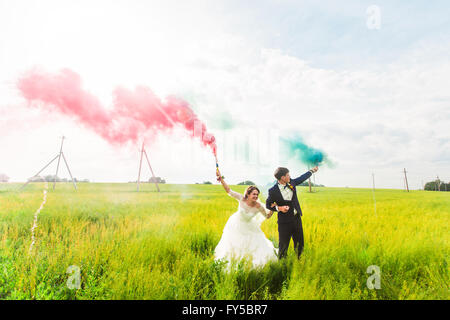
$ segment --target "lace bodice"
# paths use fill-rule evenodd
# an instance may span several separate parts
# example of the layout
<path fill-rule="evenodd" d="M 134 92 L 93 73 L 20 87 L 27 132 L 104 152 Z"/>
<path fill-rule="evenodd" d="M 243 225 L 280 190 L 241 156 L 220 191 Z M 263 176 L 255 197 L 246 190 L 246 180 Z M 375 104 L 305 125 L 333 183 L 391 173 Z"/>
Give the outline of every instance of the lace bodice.
<path fill-rule="evenodd" d="M 243 220 L 249 221 L 259 214 L 260 213 L 261 214 L 265 217 L 267 217 L 268 212 L 269 211 L 265 209 L 264 203 L 263 205 L 260 201 L 257 201 L 257 205 L 254 207 L 247 205 L 243 198 L 245 198 L 240 194 L 230 189 L 229 195 L 239 201 L 239 206 L 238 211 L 241 216 Z"/>

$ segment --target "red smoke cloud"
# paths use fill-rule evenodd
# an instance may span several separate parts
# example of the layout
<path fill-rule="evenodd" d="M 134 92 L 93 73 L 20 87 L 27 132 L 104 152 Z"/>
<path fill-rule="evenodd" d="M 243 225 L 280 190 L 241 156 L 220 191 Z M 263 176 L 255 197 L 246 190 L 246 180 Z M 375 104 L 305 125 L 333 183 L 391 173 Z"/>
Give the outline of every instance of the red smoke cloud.
<path fill-rule="evenodd" d="M 140 86 L 132 90 L 120 87 L 115 89 L 113 93 L 113 110 L 107 110 L 102 106 L 98 98 L 83 89 L 80 76 L 71 70 L 65 69 L 56 74 L 51 74 L 37 70 L 29 70 L 18 82 L 18 87 L 23 96 L 30 102 L 40 102 L 40 106 L 45 109 L 54 110 L 66 115 L 73 117 L 87 127 L 93 130 L 109 142 L 113 144 L 122 144 L 128 142 L 137 143 L 139 138 L 147 131 L 158 132 L 172 129 L 177 125 L 181 125 L 194 136 L 200 137 L 204 145 L 210 147 L 216 156 L 216 148 L 215 137 L 207 131 L 205 124 L 200 121 L 187 102 L 172 96 L 167 97 L 165 103 L 147 87 Z"/>

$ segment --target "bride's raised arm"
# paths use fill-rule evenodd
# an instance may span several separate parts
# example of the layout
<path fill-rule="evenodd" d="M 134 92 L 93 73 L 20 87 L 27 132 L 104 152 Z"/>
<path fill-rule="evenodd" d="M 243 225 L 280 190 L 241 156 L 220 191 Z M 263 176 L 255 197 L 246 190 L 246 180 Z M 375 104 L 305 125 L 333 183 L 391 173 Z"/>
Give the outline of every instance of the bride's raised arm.
<path fill-rule="evenodd" d="M 224 180 L 224 178 L 220 173 L 219 169 L 216 170 L 217 181 L 220 181 L 223 187 L 228 194 L 230 190 L 231 190 L 227 184 Z"/>
<path fill-rule="evenodd" d="M 244 197 L 242 195 L 230 189 L 230 188 L 225 181 L 219 170 L 217 168 L 216 172 L 217 180 L 220 181 L 223 187 L 228 194 L 234 198 L 238 200 L 240 200 Z"/>

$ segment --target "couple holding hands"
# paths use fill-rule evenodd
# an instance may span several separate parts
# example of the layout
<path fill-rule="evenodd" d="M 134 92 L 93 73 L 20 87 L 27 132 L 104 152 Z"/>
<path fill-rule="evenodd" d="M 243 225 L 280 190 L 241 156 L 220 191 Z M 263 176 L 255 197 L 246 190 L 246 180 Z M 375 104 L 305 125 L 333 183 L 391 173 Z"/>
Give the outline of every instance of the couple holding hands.
<path fill-rule="evenodd" d="M 216 171 L 217 177 L 228 194 L 239 202 L 238 210 L 228 220 L 224 228 L 222 236 L 215 250 L 215 259 L 221 259 L 226 261 L 239 260 L 246 257 L 250 258 L 254 267 L 261 266 L 270 261 L 275 261 L 286 256 L 291 237 L 294 243 L 294 248 L 299 258 L 303 250 L 304 242 L 302 223 L 301 218 L 302 214 L 297 195 L 296 187 L 309 178 L 318 170 L 317 166 L 295 179 L 291 179 L 288 169 L 283 167 L 277 168 L 274 175 L 278 182 L 268 191 L 268 197 L 265 205 L 258 200 L 260 190 L 255 186 L 249 186 L 243 195 L 231 190 L 218 170 Z M 278 212 L 279 249 L 276 249 L 271 241 L 267 239 L 260 226 L 264 218 L 269 219 L 274 212 Z"/>

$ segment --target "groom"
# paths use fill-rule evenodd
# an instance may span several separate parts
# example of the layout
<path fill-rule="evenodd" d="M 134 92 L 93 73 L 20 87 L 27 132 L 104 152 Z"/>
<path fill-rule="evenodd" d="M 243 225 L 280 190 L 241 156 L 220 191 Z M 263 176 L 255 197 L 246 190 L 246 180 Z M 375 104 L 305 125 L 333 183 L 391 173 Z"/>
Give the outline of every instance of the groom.
<path fill-rule="evenodd" d="M 294 248 L 297 253 L 298 259 L 303 251 L 304 241 L 301 217 L 302 214 L 299 202 L 297 196 L 296 186 L 300 184 L 312 176 L 312 174 L 318 170 L 317 166 L 295 179 L 291 179 L 287 168 L 281 167 L 277 168 L 274 175 L 278 182 L 273 187 L 269 189 L 268 196 L 266 203 L 266 208 L 272 211 L 278 211 L 279 252 L 279 259 L 285 257 L 289 246 L 290 240 L 292 237 L 294 244 Z"/>

